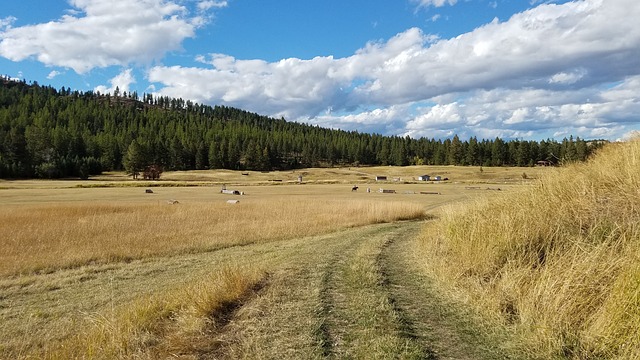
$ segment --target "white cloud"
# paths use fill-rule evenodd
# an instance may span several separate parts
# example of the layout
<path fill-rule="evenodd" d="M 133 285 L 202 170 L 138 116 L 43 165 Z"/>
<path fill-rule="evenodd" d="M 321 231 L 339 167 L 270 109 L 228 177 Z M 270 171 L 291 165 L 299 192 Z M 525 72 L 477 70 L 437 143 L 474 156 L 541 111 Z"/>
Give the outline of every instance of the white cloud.
<path fill-rule="evenodd" d="M 52 79 L 56 77 L 61 74 L 59 71 L 54 70 L 52 71 L 48 74 L 47 79 Z"/>
<path fill-rule="evenodd" d="M 514 16 L 506 22 L 493 21 L 473 31 L 451 39 L 438 39 L 415 28 L 403 32 L 384 42 L 371 42 L 347 58 L 319 57 L 308 60 L 292 58 L 271 62 L 260 60 L 239 60 L 222 53 L 197 59 L 209 64 L 211 68 L 155 67 L 148 72 L 150 81 L 158 83 L 160 94 L 194 99 L 206 103 L 220 103 L 266 114 L 349 127 L 358 124 L 371 128 L 378 122 L 380 129 L 386 131 L 403 121 L 407 124 L 399 132 L 415 136 L 432 136 L 430 132 L 525 136 L 536 128 L 551 135 L 558 128 L 573 129 L 582 134 L 601 133 L 603 128 L 615 128 L 616 124 L 637 122 L 640 63 L 640 29 L 635 25 L 640 11 L 633 0 L 585 0 L 556 5 L 542 5 Z M 386 110 L 434 101 L 438 105 L 424 107 L 422 112 L 405 111 L 402 119 L 397 112 L 392 126 L 369 109 Z M 333 109 L 332 114 L 351 113 L 347 116 L 322 115 L 329 108 Z"/>
<path fill-rule="evenodd" d="M 299 118 L 295 120 L 306 122 L 323 127 L 341 129 L 349 131 L 372 132 L 382 132 L 390 134 L 397 134 L 403 131 L 404 125 L 404 120 L 408 115 L 409 106 L 398 105 L 385 108 L 378 108 L 353 114 L 339 115 L 326 114 L 312 118 Z"/>
<path fill-rule="evenodd" d="M 587 71 L 582 68 L 567 72 L 560 72 L 552 76 L 549 80 L 549 84 L 568 84 L 566 85 L 574 84 L 587 75 Z"/>
<path fill-rule="evenodd" d="M 640 131 L 636 130 L 632 130 L 632 131 L 626 133 L 620 138 L 616 140 L 618 141 L 625 141 L 636 140 L 640 140 Z"/>
<path fill-rule="evenodd" d="M 78 9 L 56 21 L 41 24 L 10 28 L 0 33 L 0 56 L 16 61 L 33 58 L 46 65 L 70 68 L 79 73 L 85 73 L 96 67 L 123 66 L 130 64 L 147 64 L 162 57 L 166 52 L 180 49 L 182 40 L 193 36 L 197 23 L 201 18 L 189 18 L 187 10 L 175 1 L 151 0 L 132 1 L 128 0 L 70 0 L 70 4 Z"/>
<path fill-rule="evenodd" d="M 4 30 L 5 31 L 10 28 L 13 23 L 17 20 L 15 17 L 11 16 L 3 18 L 0 18 L 0 29 Z"/>
<path fill-rule="evenodd" d="M 199 10 L 204 11 L 208 10 L 212 8 L 223 8 L 228 6 L 228 2 L 226 1 L 214 1 L 211 0 L 207 1 L 200 1 L 197 6 Z"/>
<path fill-rule="evenodd" d="M 418 3 L 420 7 L 431 7 L 429 6 L 437 7 L 441 7 L 447 5 L 455 5 L 457 2 L 457 0 L 411 0 L 415 3 Z"/>
<path fill-rule="evenodd" d="M 593 87 L 580 90 L 552 90 L 532 89 L 512 90 L 508 89 L 478 90 L 466 93 L 464 97 L 464 107 L 457 102 L 447 102 L 426 108 L 407 123 L 406 134 L 414 137 L 429 136 L 435 131 L 446 129 L 454 129 L 457 134 L 487 134 L 486 130 L 490 129 L 504 137 L 523 137 L 527 134 L 533 135 L 533 128 L 538 135 L 560 137 L 571 134 L 587 138 L 604 138 L 615 139 L 631 128 L 639 126 L 640 100 L 630 95 L 640 90 L 640 76 L 634 76 L 612 88 Z M 592 102 L 585 102 L 589 97 Z"/>
<path fill-rule="evenodd" d="M 117 87 L 121 94 L 124 92 L 129 92 L 131 84 L 137 83 L 132 73 L 132 69 L 126 69 L 110 80 L 111 87 L 107 87 L 102 85 L 95 88 L 94 91 L 98 92 L 102 94 L 113 94 L 116 88 Z"/>

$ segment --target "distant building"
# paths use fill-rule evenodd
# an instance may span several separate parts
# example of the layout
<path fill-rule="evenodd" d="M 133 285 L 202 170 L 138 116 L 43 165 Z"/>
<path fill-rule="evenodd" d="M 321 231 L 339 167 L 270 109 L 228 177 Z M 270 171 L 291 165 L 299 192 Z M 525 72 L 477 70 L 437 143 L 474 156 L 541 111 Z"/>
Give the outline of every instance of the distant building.
<path fill-rule="evenodd" d="M 430 175 L 422 175 L 418 177 L 418 180 L 421 181 L 429 181 L 430 179 Z"/>
<path fill-rule="evenodd" d="M 436 176 L 431 180 L 437 181 L 441 181 L 442 179 L 442 177 L 440 176 Z"/>
<path fill-rule="evenodd" d="M 387 181 L 387 176 L 376 176 L 375 180 L 378 181 Z"/>

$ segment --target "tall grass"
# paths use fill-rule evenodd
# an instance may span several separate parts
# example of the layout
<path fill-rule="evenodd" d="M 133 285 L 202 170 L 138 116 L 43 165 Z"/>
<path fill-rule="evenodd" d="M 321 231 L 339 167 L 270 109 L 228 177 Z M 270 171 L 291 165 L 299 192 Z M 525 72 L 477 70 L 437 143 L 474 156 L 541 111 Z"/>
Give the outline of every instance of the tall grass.
<path fill-rule="evenodd" d="M 512 345 L 531 358 L 568 358 L 585 359 L 608 358 L 640 358 L 640 140 L 622 144 L 613 144 L 603 149 L 588 163 L 570 165 L 549 175 L 534 186 L 519 193 L 485 200 L 464 208 L 450 208 L 442 213 L 442 219 L 428 226 L 423 233 L 420 251 L 424 254 L 424 267 L 458 298 L 473 305 L 494 325 L 506 326 L 515 332 L 518 340 Z"/>
<path fill-rule="evenodd" d="M 233 205 L 222 203 L 174 204 L 135 204 L 91 203 L 50 204 L 1 207 L 0 213 L 0 276 L 46 271 L 92 263 L 104 263 L 142 258 L 150 256 L 214 250 L 231 246 L 320 234 L 352 226 L 423 217 L 425 212 L 420 205 L 403 203 L 377 203 L 370 201 L 308 201 L 284 200 L 244 202 Z"/>
<path fill-rule="evenodd" d="M 224 325 L 225 318 L 264 278 L 264 273 L 254 268 L 226 267 L 214 273 L 210 277 L 202 279 L 170 292 L 147 297 L 117 309 L 110 314 L 95 318 L 92 325 L 61 342 L 44 349 L 35 357 L 49 359 L 116 359 L 121 358 L 160 359 L 177 357 L 194 358 L 202 350 L 215 350 L 216 343 L 208 336 Z"/>

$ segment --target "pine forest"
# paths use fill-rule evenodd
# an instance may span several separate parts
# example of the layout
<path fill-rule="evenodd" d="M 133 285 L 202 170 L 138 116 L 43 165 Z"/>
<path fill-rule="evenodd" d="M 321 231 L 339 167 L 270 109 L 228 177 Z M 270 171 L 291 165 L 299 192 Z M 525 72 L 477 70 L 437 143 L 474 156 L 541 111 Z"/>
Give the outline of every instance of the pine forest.
<path fill-rule="evenodd" d="M 536 141 L 491 139 L 461 139 L 456 135 L 449 139 L 410 138 L 330 129 L 263 116 L 231 107 L 200 105 L 187 100 L 157 96 L 116 91 L 112 94 L 75 91 L 2 78 L 0 82 L 0 178 L 53 178 L 76 177 L 84 178 L 104 172 L 125 170 L 130 174 L 137 174 L 152 165 L 165 170 L 225 169 L 266 171 L 313 167 L 389 165 L 397 166 L 418 165 L 529 166 L 541 163 L 554 164 L 585 160 L 602 142 L 570 137 L 561 141 L 549 140 Z"/>

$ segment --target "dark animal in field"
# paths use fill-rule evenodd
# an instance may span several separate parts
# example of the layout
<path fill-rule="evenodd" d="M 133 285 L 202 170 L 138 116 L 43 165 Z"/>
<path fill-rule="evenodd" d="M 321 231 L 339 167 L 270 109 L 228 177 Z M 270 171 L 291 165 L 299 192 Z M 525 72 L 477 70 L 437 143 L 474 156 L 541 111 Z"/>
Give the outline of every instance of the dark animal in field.
<path fill-rule="evenodd" d="M 358 190 L 358 186 L 353 186 L 352 189 L 352 191 L 357 191 Z"/>

